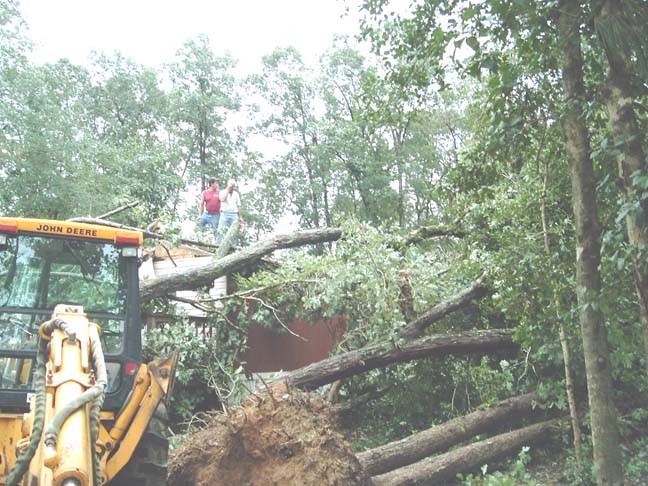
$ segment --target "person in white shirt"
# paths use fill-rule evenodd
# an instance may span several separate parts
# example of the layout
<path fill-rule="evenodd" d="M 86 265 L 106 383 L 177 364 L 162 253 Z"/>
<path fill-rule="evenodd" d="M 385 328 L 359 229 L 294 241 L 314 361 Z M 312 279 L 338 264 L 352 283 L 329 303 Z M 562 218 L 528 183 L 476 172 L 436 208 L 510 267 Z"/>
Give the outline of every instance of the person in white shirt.
<path fill-rule="evenodd" d="M 237 185 L 234 179 L 228 180 L 226 189 L 220 191 L 219 197 L 221 202 L 220 211 L 220 216 L 218 228 L 218 234 L 216 244 L 220 244 L 222 241 L 228 229 L 234 222 L 238 220 L 240 228 L 244 226 L 244 222 L 241 211 L 241 203 L 240 196 L 236 188 Z M 232 246 L 237 246 L 237 238 L 232 242 Z"/>

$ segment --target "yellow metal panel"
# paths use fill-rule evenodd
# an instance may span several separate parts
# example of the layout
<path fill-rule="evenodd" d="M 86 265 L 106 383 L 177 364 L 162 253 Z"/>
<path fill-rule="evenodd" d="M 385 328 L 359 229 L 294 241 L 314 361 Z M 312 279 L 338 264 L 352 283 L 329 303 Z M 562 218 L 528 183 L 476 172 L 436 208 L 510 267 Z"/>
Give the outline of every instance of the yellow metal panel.
<path fill-rule="evenodd" d="M 104 472 L 105 477 L 109 481 L 128 463 L 136 447 L 147 428 L 148 424 L 164 395 L 162 388 L 152 379 L 150 389 L 141 402 L 137 413 L 130 425 L 125 435 L 119 444 L 119 448 L 115 454 L 108 459 Z"/>
<path fill-rule="evenodd" d="M 178 353 L 172 353 L 168 358 L 149 362 L 146 378 L 142 375 L 146 370 L 143 365 L 138 372 L 139 382 L 137 380 L 129 406 L 137 405 L 136 413 L 132 416 L 133 410 L 123 410 L 122 415 L 128 413 L 128 417 L 124 419 L 125 424 L 117 430 L 111 430 L 109 435 L 118 439 L 120 448 L 107 460 L 104 471 L 108 482 L 127 464 L 146 429 L 160 402 L 171 393 L 178 359 Z M 118 424 L 123 417 L 118 417 Z"/>
<path fill-rule="evenodd" d="M 107 240 L 113 242 L 120 242 L 131 244 L 141 245 L 143 241 L 143 234 L 142 232 L 74 222 L 39 219 L 0 217 L 0 226 L 4 231 L 27 232 L 87 239 L 100 240 Z"/>
<path fill-rule="evenodd" d="M 21 358 L 19 363 L 20 369 L 20 374 L 19 372 L 20 379 L 19 384 L 23 385 L 27 384 L 33 361 L 30 359 L 23 359 Z"/>
<path fill-rule="evenodd" d="M 137 413 L 145 395 L 149 389 L 151 382 L 151 378 L 149 374 L 147 365 L 141 364 L 135 377 L 133 390 L 127 402 L 121 411 L 119 416 L 109 434 L 113 443 L 118 443 L 129 428 L 131 422 Z"/>
<path fill-rule="evenodd" d="M 23 414 L 3 414 L 0 414 L 0 484 L 5 484 L 6 475 L 11 469 L 15 463 L 16 459 L 16 444 L 22 437 L 22 422 Z"/>

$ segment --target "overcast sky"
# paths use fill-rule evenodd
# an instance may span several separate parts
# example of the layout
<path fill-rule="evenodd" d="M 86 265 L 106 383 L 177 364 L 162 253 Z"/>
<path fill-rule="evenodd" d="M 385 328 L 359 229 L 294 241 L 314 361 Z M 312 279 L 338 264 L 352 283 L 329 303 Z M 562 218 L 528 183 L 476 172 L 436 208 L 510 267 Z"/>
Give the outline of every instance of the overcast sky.
<path fill-rule="evenodd" d="M 275 47 L 294 46 L 303 54 L 307 62 L 312 63 L 331 46 L 335 34 L 355 34 L 358 29 L 356 12 L 358 0 L 316 0 L 20 0 L 21 13 L 29 26 L 29 36 L 35 44 L 34 62 L 53 62 L 64 57 L 76 64 L 87 64 L 90 52 L 95 51 L 110 54 L 117 51 L 139 63 L 154 67 L 172 61 L 176 52 L 186 40 L 203 33 L 208 35 L 214 51 L 219 55 L 229 51 L 239 62 L 239 68 L 248 72 L 256 70 L 262 56 L 271 52 Z M 341 16 L 348 6 L 352 16 Z"/>

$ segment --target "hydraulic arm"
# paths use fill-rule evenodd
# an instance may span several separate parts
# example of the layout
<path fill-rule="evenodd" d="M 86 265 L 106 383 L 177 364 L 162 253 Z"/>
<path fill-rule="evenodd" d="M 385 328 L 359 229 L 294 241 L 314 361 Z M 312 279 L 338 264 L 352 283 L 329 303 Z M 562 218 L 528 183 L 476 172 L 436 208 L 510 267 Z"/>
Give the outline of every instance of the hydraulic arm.
<path fill-rule="evenodd" d="M 101 347 L 99 326 L 90 322 L 80 306 L 56 305 L 51 319 L 40 326 L 40 339 L 33 382 L 35 391 L 31 401 L 31 411 L 23 417 L 0 417 L 0 432 L 9 433 L 17 429 L 15 422 L 21 420 L 23 439 L 17 441 L 18 457 L 13 464 L 6 464 L 12 469 L 4 479 L 0 471 L 0 484 L 12 485 L 65 486 L 96 486 L 110 481 L 128 461 L 160 402 L 170 394 L 178 355 L 174 355 L 164 360 L 141 365 L 136 375 L 133 391 L 118 416 L 100 413 L 107 381 L 106 367 Z"/>

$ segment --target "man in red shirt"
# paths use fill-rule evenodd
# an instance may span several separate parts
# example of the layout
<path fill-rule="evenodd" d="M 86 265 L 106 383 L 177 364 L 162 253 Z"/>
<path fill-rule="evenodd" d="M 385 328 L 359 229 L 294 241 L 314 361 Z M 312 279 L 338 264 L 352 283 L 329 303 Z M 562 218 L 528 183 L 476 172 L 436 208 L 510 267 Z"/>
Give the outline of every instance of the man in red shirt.
<path fill-rule="evenodd" d="M 208 225 L 211 227 L 215 237 L 218 229 L 220 216 L 220 210 L 221 202 L 219 196 L 219 179 L 213 177 L 208 180 L 209 187 L 202 192 L 199 203 L 198 224 L 201 227 Z"/>

